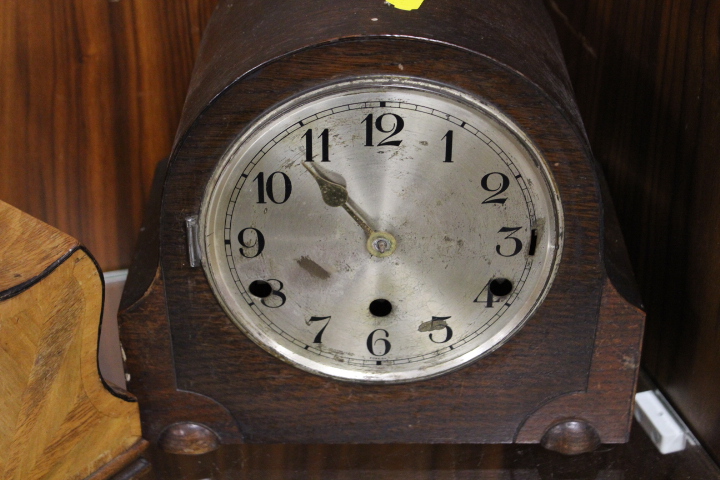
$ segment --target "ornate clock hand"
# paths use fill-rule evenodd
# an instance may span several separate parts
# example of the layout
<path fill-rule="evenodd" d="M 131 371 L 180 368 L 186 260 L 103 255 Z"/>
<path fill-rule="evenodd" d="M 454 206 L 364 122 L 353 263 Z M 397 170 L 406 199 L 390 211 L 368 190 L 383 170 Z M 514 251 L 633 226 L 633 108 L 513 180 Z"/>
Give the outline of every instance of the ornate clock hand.
<path fill-rule="evenodd" d="M 327 179 L 320 175 L 315 169 L 308 166 L 307 162 L 302 162 L 302 164 L 311 174 L 315 179 L 319 186 L 323 200 L 328 206 L 333 207 L 342 206 L 363 230 L 370 236 L 374 234 L 375 230 L 370 227 L 368 222 L 364 220 L 357 210 L 350 204 L 351 201 L 347 189 L 342 185 Z"/>
<path fill-rule="evenodd" d="M 341 206 L 366 233 L 368 237 L 366 244 L 368 251 L 373 255 L 379 257 L 383 257 L 391 255 L 395 250 L 397 243 L 394 237 L 389 233 L 375 231 L 363 217 L 355 207 L 349 196 L 347 189 L 342 185 L 325 178 L 317 171 L 315 167 L 311 168 L 305 161 L 301 163 L 310 173 L 318 184 L 320 189 L 323 200 L 328 206 L 333 207 Z"/>

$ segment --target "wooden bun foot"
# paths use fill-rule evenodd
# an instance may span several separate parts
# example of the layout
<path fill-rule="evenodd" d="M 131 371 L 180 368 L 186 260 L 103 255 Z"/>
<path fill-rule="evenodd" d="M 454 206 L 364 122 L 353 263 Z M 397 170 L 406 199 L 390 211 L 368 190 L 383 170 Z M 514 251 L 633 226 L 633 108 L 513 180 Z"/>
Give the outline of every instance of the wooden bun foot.
<path fill-rule="evenodd" d="M 600 437 L 594 427 L 587 423 L 581 420 L 572 420 L 557 424 L 548 430 L 543 437 L 541 441 L 541 445 L 548 450 L 555 451 L 567 455 L 575 455 L 594 451 L 600 444 Z"/>
<path fill-rule="evenodd" d="M 196 423 L 188 422 L 186 423 L 178 423 L 171 425 L 164 430 L 159 439 L 158 444 L 163 451 L 173 454 L 190 455 L 199 455 L 211 452 L 217 449 L 220 443 L 217 435 L 211 430 L 205 426 Z"/>

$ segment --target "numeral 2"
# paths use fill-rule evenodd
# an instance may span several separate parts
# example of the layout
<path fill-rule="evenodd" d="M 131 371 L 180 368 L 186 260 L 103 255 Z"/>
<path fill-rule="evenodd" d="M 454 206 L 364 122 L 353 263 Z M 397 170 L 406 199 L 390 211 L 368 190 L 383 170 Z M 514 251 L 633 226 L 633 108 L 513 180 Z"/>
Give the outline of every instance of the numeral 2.
<path fill-rule="evenodd" d="M 506 191 L 510 184 L 510 182 L 507 176 L 499 172 L 494 172 L 486 175 L 481 179 L 481 187 L 488 192 L 496 192 L 481 203 L 486 204 L 493 203 L 504 204 L 508 198 L 494 198 Z M 496 176 L 499 175 L 501 181 L 497 188 L 491 188 L 489 184 L 489 180 L 492 176 Z"/>

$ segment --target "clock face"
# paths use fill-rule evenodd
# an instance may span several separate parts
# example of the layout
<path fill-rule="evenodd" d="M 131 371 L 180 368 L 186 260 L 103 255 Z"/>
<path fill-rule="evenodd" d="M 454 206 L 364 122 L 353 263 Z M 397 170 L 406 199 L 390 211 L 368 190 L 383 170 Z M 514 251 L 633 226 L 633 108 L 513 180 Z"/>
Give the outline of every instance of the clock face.
<path fill-rule="evenodd" d="M 393 383 L 425 379 L 452 371 L 491 352 L 518 331 L 545 298 L 560 261 L 563 225 L 561 203 L 545 160 L 513 122 L 491 106 L 453 88 L 403 77 L 370 77 L 323 87 L 289 100 L 259 119 L 237 138 L 219 163 L 205 193 L 200 218 L 203 265 L 215 295 L 230 318 L 253 341 L 272 354 L 306 371 L 347 381 Z"/>

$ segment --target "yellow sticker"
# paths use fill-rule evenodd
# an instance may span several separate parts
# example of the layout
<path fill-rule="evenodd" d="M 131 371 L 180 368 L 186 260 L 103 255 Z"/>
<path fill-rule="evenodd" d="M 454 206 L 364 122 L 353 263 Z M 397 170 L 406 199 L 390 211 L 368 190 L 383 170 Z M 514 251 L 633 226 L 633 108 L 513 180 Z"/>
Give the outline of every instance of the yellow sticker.
<path fill-rule="evenodd" d="M 414 10 L 420 7 L 424 0 L 385 0 L 390 4 L 391 4 L 397 8 L 403 10 Z"/>

